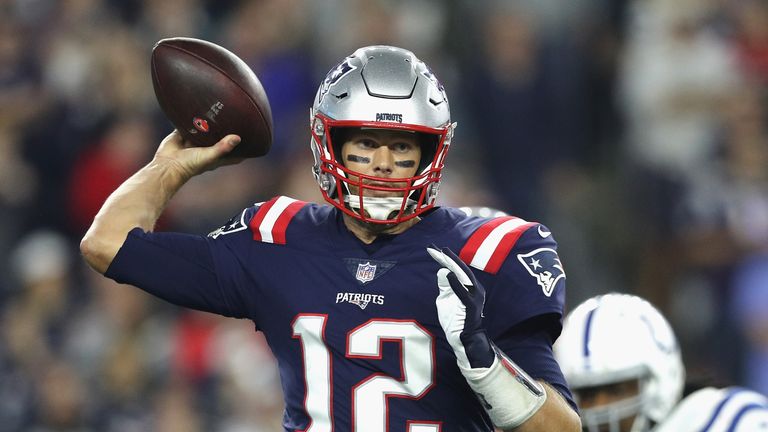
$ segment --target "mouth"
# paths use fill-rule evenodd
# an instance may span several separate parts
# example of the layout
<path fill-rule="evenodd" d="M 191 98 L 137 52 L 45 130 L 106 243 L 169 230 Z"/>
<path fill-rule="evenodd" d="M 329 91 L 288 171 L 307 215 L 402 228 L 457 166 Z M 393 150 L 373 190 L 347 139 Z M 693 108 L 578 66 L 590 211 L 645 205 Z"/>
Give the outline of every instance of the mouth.
<path fill-rule="evenodd" d="M 380 181 L 363 179 L 363 185 L 367 187 L 386 188 L 390 189 L 397 188 L 406 188 L 408 183 L 405 181 L 394 181 L 398 179 L 393 179 L 393 181 Z"/>
<path fill-rule="evenodd" d="M 402 196 L 404 190 L 407 186 L 407 182 L 387 182 L 363 180 L 363 196 L 376 197 L 395 197 Z M 357 189 L 354 193 L 358 193 Z"/>
<path fill-rule="evenodd" d="M 363 185 L 368 187 L 385 188 L 397 188 L 402 187 L 403 183 L 401 182 L 394 183 L 374 182 L 364 182 Z"/>

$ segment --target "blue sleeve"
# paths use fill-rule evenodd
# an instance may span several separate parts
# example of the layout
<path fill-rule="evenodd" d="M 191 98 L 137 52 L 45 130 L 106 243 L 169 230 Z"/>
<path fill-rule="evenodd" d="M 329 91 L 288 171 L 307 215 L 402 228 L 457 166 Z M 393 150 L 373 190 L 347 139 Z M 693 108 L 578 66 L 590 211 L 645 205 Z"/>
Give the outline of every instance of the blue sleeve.
<path fill-rule="evenodd" d="M 105 273 L 106 276 L 120 283 L 130 284 L 171 303 L 180 306 L 227 316 L 244 318 L 246 312 L 235 306 L 244 304 L 236 299 L 235 290 L 229 291 L 223 290 L 215 268 L 209 241 L 203 236 L 175 233 L 146 233 L 138 227 L 129 232 L 126 240 Z"/>
<path fill-rule="evenodd" d="M 557 254 L 557 244 L 550 232 L 542 225 L 535 225 L 522 234 L 496 276 L 481 272 L 475 272 L 478 280 L 486 286 L 487 294 L 485 309 L 486 318 L 484 322 L 489 336 L 505 353 L 534 379 L 545 381 L 561 393 L 572 407 L 576 406 L 558 363 L 555 359 L 552 346 L 561 332 L 565 298 L 565 272 Z"/>
<path fill-rule="evenodd" d="M 545 381 L 561 394 L 573 409 L 577 410 L 573 397 L 553 352 L 552 327 L 560 327 L 560 318 L 557 314 L 539 315 L 517 325 L 493 342 L 512 360 L 534 379 Z"/>
<path fill-rule="evenodd" d="M 519 239 L 516 245 L 506 258 L 498 274 L 494 275 L 483 272 L 475 271 L 478 281 L 485 286 L 487 294 L 484 309 L 485 315 L 484 324 L 490 338 L 496 340 L 515 326 L 538 316 L 544 315 L 556 317 L 542 324 L 549 335 L 551 341 L 556 340 L 562 329 L 562 317 L 564 312 L 566 279 L 564 270 L 557 253 L 557 245 L 551 235 L 543 238 L 538 234 L 538 227 L 526 231 Z"/>

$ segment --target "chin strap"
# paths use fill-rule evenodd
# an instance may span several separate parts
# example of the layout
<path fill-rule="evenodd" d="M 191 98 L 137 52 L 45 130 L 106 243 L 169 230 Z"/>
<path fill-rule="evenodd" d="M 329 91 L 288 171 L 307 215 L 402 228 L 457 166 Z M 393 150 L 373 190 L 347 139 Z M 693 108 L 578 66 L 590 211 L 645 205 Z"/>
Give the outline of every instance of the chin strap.
<path fill-rule="evenodd" d="M 396 214 L 400 212 L 403 201 L 403 197 L 363 197 L 363 207 L 364 213 L 361 213 L 359 196 L 347 194 L 344 197 L 345 204 L 355 212 L 371 219 L 386 221 L 393 212 Z M 416 206 L 416 202 L 409 198 L 404 209 L 404 214 L 410 214 Z"/>

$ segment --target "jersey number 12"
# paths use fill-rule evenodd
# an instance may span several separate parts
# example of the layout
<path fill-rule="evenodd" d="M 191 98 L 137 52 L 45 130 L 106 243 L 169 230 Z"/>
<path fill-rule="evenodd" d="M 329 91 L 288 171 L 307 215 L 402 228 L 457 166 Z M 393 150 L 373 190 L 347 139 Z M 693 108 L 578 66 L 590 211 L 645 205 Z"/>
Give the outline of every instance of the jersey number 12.
<path fill-rule="evenodd" d="M 412 320 L 373 319 L 347 333 L 346 354 L 347 358 L 382 359 L 381 346 L 384 341 L 401 343 L 401 363 L 403 378 L 399 380 L 392 377 L 376 373 L 357 383 L 352 390 L 352 430 L 358 432 L 384 432 L 388 430 L 387 398 L 392 397 L 418 399 L 428 392 L 434 384 L 435 361 L 432 335 Z M 293 337 L 301 340 L 306 386 L 305 408 L 311 422 L 304 432 L 329 432 L 333 431 L 331 357 L 323 335 L 328 315 L 312 314 L 299 314 L 293 322 Z M 409 420 L 407 432 L 440 432 L 440 422 Z"/>

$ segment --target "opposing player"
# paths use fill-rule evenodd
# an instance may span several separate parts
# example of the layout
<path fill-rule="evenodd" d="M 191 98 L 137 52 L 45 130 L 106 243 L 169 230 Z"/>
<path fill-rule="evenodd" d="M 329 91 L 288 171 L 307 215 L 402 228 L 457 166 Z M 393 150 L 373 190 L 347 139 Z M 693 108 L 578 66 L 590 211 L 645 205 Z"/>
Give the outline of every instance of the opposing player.
<path fill-rule="evenodd" d="M 677 340 L 671 328 L 659 311 L 646 301 L 636 296 L 613 293 L 592 298 L 577 306 L 566 318 L 562 336 L 555 345 L 556 356 L 579 404 L 584 427 L 587 432 L 748 432 L 768 431 L 768 401 L 764 396 L 748 390 L 736 387 L 724 389 L 706 388 L 695 392 L 680 402 L 685 380 L 685 373 Z"/>
<path fill-rule="evenodd" d="M 231 135 L 209 148 L 191 148 L 174 132 L 162 142 L 153 160 L 122 185 L 107 200 L 80 245 L 85 258 L 93 268 L 120 282 L 133 284 L 174 304 L 234 317 L 251 319 L 265 336 L 278 362 L 286 406 L 283 423 L 286 431 L 392 431 L 415 432 L 512 430 L 521 431 L 577 431 L 580 425 L 571 397 L 551 348 L 561 329 L 565 277 L 551 233 L 544 226 L 512 217 L 489 218 L 469 217 L 455 209 L 434 206 L 444 163 L 454 129 L 445 90 L 428 67 L 408 51 L 392 47 L 363 47 L 332 69 L 319 88 L 312 108 L 310 145 L 315 158 L 313 172 L 328 205 L 309 204 L 282 195 L 248 208 L 207 236 L 151 232 L 163 207 L 190 177 L 217 166 L 240 139 Z"/>

